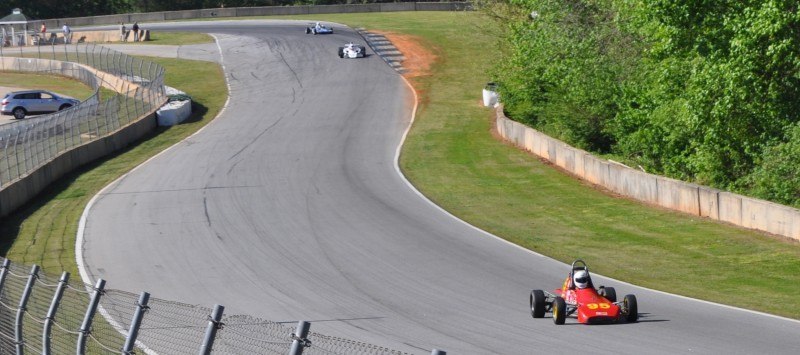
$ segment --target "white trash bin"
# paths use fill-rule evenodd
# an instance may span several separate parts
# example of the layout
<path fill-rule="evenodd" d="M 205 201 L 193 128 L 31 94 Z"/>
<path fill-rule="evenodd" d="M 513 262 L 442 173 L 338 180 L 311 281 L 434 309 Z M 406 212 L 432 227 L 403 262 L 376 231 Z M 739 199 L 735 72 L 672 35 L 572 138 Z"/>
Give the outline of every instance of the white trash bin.
<path fill-rule="evenodd" d="M 485 107 L 493 107 L 497 105 L 498 101 L 498 95 L 496 91 L 497 87 L 495 83 L 491 82 L 484 87 L 483 92 L 483 103 Z"/>

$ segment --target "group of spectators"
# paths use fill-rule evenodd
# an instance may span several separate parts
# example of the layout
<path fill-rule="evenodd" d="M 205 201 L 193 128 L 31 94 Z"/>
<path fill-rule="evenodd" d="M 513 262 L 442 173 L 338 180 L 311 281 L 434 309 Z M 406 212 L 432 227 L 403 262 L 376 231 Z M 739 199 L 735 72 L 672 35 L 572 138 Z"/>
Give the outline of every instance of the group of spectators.
<path fill-rule="evenodd" d="M 65 23 L 62 28 L 64 43 L 66 44 L 70 44 L 72 40 L 72 33 L 71 29 L 67 23 Z M 138 22 L 134 22 L 130 30 L 133 32 L 133 41 L 137 43 L 140 39 L 140 28 Z M 129 32 L 126 27 L 124 23 L 120 23 L 120 41 L 127 42 Z M 45 23 L 43 22 L 40 29 L 40 40 L 43 41 L 47 40 L 47 28 Z"/>
<path fill-rule="evenodd" d="M 134 22 L 131 28 L 131 30 L 133 33 L 133 41 L 137 43 L 140 39 L 140 28 L 138 24 L 138 22 Z M 120 24 L 120 40 L 123 42 L 127 42 L 128 35 L 129 33 L 126 26 L 125 26 L 124 22 Z"/>
<path fill-rule="evenodd" d="M 62 27 L 62 28 L 64 43 L 67 44 L 71 43 L 72 35 L 71 29 L 67 23 L 65 23 Z M 46 40 L 47 38 L 47 31 L 46 24 L 43 22 L 40 29 L 40 41 L 42 40 Z"/>

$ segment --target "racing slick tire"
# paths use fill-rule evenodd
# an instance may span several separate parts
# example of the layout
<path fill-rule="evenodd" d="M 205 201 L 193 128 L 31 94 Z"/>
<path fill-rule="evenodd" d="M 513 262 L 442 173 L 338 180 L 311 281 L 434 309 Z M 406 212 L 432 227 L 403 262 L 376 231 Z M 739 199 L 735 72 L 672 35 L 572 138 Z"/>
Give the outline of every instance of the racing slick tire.
<path fill-rule="evenodd" d="M 305 34 L 310 34 L 311 32 L 310 28 L 306 28 L 305 30 Z"/>
<path fill-rule="evenodd" d="M 339 47 L 338 50 L 338 54 L 339 58 L 344 58 L 344 47 Z"/>
<path fill-rule="evenodd" d="M 536 290 L 532 290 L 530 297 L 530 302 L 531 314 L 533 318 L 543 318 L 545 314 L 546 300 L 546 296 L 542 290 L 534 289 Z"/>
<path fill-rule="evenodd" d="M 553 320 L 556 325 L 561 325 L 565 324 L 567 309 L 565 300 L 561 296 L 556 296 L 553 302 L 553 307 L 552 311 L 553 315 Z"/>
<path fill-rule="evenodd" d="M 598 291 L 599 294 L 610 301 L 612 303 L 617 302 L 617 298 L 615 290 L 613 287 L 601 287 Z"/>
<path fill-rule="evenodd" d="M 637 301 L 635 295 L 629 294 L 624 296 L 623 303 L 623 309 L 625 312 L 625 320 L 628 322 L 638 322 L 638 306 Z"/>

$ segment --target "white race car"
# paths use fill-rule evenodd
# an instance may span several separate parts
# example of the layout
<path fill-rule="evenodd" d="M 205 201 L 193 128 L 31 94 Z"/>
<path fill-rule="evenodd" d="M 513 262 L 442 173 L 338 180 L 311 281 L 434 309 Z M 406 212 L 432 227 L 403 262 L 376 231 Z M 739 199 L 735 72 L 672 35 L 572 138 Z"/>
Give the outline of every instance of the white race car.
<path fill-rule="evenodd" d="M 307 27 L 306 28 L 305 33 L 308 34 L 330 34 L 334 33 L 332 28 L 320 23 L 321 22 L 317 22 L 313 24 L 311 24 Z"/>
<path fill-rule="evenodd" d="M 366 54 L 366 50 L 364 45 L 358 45 L 351 42 L 342 47 L 339 47 L 338 54 L 340 58 L 349 58 L 347 59 L 356 58 L 363 58 Z"/>

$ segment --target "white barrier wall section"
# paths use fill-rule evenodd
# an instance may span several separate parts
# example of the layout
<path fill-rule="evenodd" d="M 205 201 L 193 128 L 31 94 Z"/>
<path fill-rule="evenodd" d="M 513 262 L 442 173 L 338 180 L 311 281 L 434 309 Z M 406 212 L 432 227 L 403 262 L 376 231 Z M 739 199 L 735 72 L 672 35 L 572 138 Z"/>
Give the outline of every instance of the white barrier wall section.
<path fill-rule="evenodd" d="M 575 176 L 619 194 L 642 202 L 690 214 L 730 223 L 739 226 L 790 238 L 800 241 L 800 210 L 790 207 L 770 202 L 647 173 L 613 162 L 596 157 L 586 152 L 568 145 L 520 123 L 508 119 L 503 113 L 502 105 L 495 108 L 496 116 L 495 128 L 500 136 L 521 148 L 549 161 L 555 165 Z"/>

